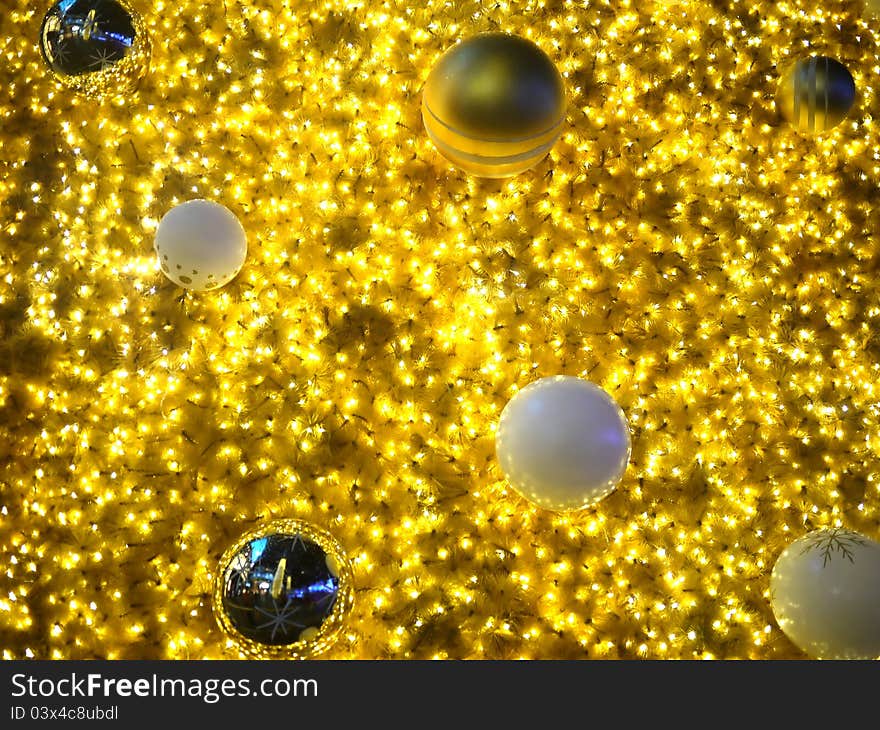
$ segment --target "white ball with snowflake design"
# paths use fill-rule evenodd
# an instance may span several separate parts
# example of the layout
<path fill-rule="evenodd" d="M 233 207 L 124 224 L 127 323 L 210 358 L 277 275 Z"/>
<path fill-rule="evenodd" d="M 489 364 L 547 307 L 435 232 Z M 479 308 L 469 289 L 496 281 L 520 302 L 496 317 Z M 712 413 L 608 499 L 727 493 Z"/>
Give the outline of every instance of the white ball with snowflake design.
<path fill-rule="evenodd" d="M 880 543 L 856 532 L 840 528 L 815 530 L 794 541 L 779 556 L 772 571 L 770 583 L 772 608 L 778 624 L 791 641 L 807 654 L 817 659 L 880 659 Z"/>
<path fill-rule="evenodd" d="M 230 282 L 240 271 L 246 259 L 247 243 L 245 231 L 238 219 L 228 208 L 216 202 L 200 199 L 194 199 L 175 206 L 160 221 L 154 240 L 154 247 L 162 270 L 169 279 L 180 286 L 197 291 L 205 291 L 218 288 Z"/>

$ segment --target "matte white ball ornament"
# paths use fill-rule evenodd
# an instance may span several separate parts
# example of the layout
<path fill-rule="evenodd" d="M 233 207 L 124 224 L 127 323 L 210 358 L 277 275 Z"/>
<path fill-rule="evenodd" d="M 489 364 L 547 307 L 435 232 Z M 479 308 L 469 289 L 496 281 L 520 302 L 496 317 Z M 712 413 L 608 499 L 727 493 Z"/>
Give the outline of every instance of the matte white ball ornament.
<path fill-rule="evenodd" d="M 816 659 L 880 659 L 880 543 L 856 532 L 839 528 L 815 530 L 791 543 L 778 557 L 770 576 L 771 606 L 777 622 L 789 639 L 803 651 Z"/>
<path fill-rule="evenodd" d="M 194 199 L 175 206 L 160 221 L 153 244 L 162 269 L 168 278 L 180 286 L 199 291 L 214 289 L 229 283 L 238 273 L 244 264 L 247 252 L 247 243 L 245 231 L 236 216 L 226 207 L 216 202 L 200 199 Z"/>
<path fill-rule="evenodd" d="M 631 451 L 630 433 L 623 411 L 607 392 L 589 381 L 574 376 L 553 376 L 539 379 L 519 391 L 507 404 L 501 414 L 496 435 L 496 453 L 500 466 L 511 486 L 524 497 L 542 507 L 554 510 L 575 510 L 591 506 L 612 492 L 625 474 Z"/>

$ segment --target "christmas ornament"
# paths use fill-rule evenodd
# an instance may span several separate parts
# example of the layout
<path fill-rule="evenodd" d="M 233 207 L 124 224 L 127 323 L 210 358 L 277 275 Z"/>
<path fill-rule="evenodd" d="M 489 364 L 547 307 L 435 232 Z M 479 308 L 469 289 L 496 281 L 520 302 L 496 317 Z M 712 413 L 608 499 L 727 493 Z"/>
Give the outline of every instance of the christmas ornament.
<path fill-rule="evenodd" d="M 531 168 L 544 158 L 560 135 L 565 117 L 566 103 L 562 78 L 551 60 L 538 46 L 526 39 L 501 33 L 488 33 L 475 36 L 456 45 L 443 54 L 428 76 L 422 95 L 422 116 L 427 133 L 439 151 L 455 165 L 477 176 L 495 178 L 515 175 Z"/>
<path fill-rule="evenodd" d="M 799 59 L 783 73 L 777 91 L 776 102 L 784 118 L 801 130 L 811 132 L 821 132 L 832 128 L 844 119 L 854 104 L 856 93 L 855 81 L 845 66 L 832 58 L 821 56 Z"/>
<path fill-rule="evenodd" d="M 245 534 L 223 555 L 214 585 L 213 602 L 215 616 L 222 630 L 243 653 L 255 658 L 305 658 L 325 651 L 337 639 L 353 603 L 352 575 L 346 556 L 337 541 L 328 533 L 300 520 L 286 519 L 271 522 Z"/>
<path fill-rule="evenodd" d="M 53 5 L 44 18 L 40 31 L 40 47 L 44 57 L 56 79 L 74 91 L 99 98 L 133 93 L 149 65 L 150 53 L 149 37 L 142 19 L 126 0 L 61 0 Z"/>
<path fill-rule="evenodd" d="M 519 391 L 503 408 L 496 433 L 496 453 L 502 470 L 513 488 L 523 496 L 540 506 L 556 510 L 574 510 L 592 505 L 613 491 L 623 476 L 630 456 L 631 444 L 628 426 L 622 410 L 606 392 L 591 382 L 570 375 L 541 378 Z"/>
<path fill-rule="evenodd" d="M 839 528 L 815 530 L 793 542 L 781 553 L 772 570 L 770 584 L 772 610 L 781 629 L 802 650 L 816 659 L 880 659 L 880 544 L 859 533 Z"/>
<path fill-rule="evenodd" d="M 162 270 L 172 281 L 181 286 L 200 291 L 209 290 L 225 285 L 234 278 L 243 266 L 247 251 L 247 243 L 244 229 L 234 214 L 221 204 L 206 200 L 196 199 L 175 206 L 160 221 L 154 240 L 154 245 Z"/>

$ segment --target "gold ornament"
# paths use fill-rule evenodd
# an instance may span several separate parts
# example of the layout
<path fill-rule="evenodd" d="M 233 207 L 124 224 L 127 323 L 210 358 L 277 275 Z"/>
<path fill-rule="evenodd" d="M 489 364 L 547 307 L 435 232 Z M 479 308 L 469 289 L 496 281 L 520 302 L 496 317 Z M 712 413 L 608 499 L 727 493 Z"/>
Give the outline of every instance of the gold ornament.
<path fill-rule="evenodd" d="M 563 80 L 550 58 L 535 44 L 523 38 L 501 33 L 488 33 L 475 36 L 460 43 L 443 54 L 428 76 L 422 95 L 422 116 L 427 133 L 439 151 L 455 165 L 477 176 L 495 178 L 516 175 L 534 166 L 545 157 L 561 133 L 566 111 L 566 104 Z"/>
<path fill-rule="evenodd" d="M 133 92 L 149 67 L 150 53 L 149 38 L 141 16 L 124 0 L 60 0 L 50 8 L 43 21 L 40 31 L 40 49 L 55 78 L 65 86 L 79 93 L 95 98 L 125 95 Z"/>
<path fill-rule="evenodd" d="M 354 594 L 351 568 L 343 549 L 329 533 L 301 520 L 285 519 L 271 522 L 246 533 L 223 554 L 213 588 L 213 606 L 215 617 L 224 634 L 231 639 L 241 652 L 255 659 L 299 659 L 314 656 L 327 650 L 336 640 L 352 607 Z"/>
<path fill-rule="evenodd" d="M 834 59 L 822 55 L 797 60 L 782 75 L 777 92 L 777 104 L 786 119 L 802 131 L 813 132 L 827 131 L 841 122 L 849 112 L 855 102 L 856 90 L 853 77 L 844 65 Z"/>

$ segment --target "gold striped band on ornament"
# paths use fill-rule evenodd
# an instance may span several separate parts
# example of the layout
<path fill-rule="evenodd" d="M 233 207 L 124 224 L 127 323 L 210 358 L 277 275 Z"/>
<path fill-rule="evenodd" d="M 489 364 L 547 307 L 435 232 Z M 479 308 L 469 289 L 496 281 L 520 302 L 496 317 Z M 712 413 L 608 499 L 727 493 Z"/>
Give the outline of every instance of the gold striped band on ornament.
<path fill-rule="evenodd" d="M 807 115 L 806 128 L 811 131 L 816 131 L 817 125 L 817 109 L 821 107 L 821 130 L 827 129 L 829 119 L 830 103 L 829 99 L 830 77 L 830 71 L 828 58 L 823 58 L 825 74 L 824 93 L 820 94 L 818 88 L 818 64 L 820 60 L 818 57 L 811 57 L 808 62 L 807 70 L 804 74 L 799 67 L 794 72 L 793 106 L 793 118 L 796 124 L 801 124 L 801 116 L 805 106 Z"/>
<path fill-rule="evenodd" d="M 528 169 L 545 157 L 561 134 L 564 114 L 546 130 L 537 134 L 518 138 L 494 138 L 471 135 L 461 131 L 446 123 L 437 116 L 423 97 L 422 104 L 423 120 L 430 139 L 444 156 L 466 171 L 485 177 L 507 177 Z"/>

